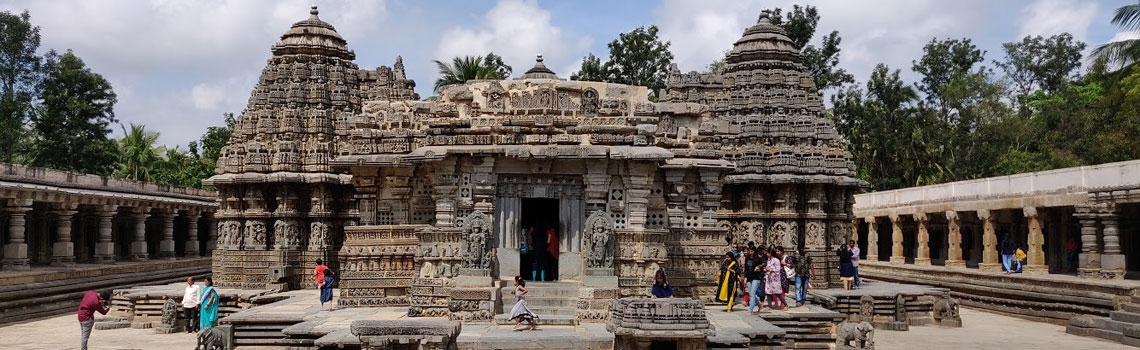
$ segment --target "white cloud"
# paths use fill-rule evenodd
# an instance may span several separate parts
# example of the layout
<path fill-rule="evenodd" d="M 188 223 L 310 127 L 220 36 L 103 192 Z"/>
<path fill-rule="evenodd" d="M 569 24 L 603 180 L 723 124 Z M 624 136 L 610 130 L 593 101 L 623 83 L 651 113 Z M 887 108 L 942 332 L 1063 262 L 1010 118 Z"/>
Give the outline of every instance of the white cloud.
<path fill-rule="evenodd" d="M 1116 33 L 1112 38 L 1107 41 L 1109 42 L 1113 42 L 1129 40 L 1140 39 L 1140 31 L 1122 31 Z"/>
<path fill-rule="evenodd" d="M 534 65 L 535 55 L 542 53 L 547 67 L 563 67 L 577 58 L 581 52 L 588 48 L 591 42 L 587 37 L 574 39 L 565 37 L 561 28 L 551 24 L 551 13 L 540 7 L 535 0 L 501 0 L 485 14 L 483 22 L 479 28 L 454 27 L 444 32 L 435 51 L 435 58 L 446 62 L 455 56 L 480 55 L 492 52 L 503 57 L 504 61 L 513 67 L 516 77 Z M 555 71 L 558 75 L 564 78 L 568 77 L 569 71 Z"/>
<path fill-rule="evenodd" d="M 890 0 L 869 4 L 862 1 L 822 0 L 808 4 L 818 8 L 822 18 L 812 43 L 818 43 L 819 37 L 833 30 L 838 30 L 842 39 L 840 66 L 846 69 L 860 81 L 865 81 L 876 63 L 886 63 L 893 69 L 902 69 L 904 76 L 909 74 L 912 61 L 921 55 L 922 47 L 933 38 L 983 37 L 986 32 L 985 18 L 998 4 L 982 1 Z M 707 64 L 722 57 L 748 26 L 754 25 L 762 9 L 779 7 L 787 11 L 800 2 L 791 0 L 765 1 L 710 0 L 698 2 L 678 0 L 666 0 L 654 13 L 663 38 L 671 42 L 671 48 L 682 71 L 703 70 Z"/>
<path fill-rule="evenodd" d="M 1049 36 L 1068 31 L 1076 40 L 1086 41 L 1090 25 L 1097 15 L 1098 4 L 1094 2 L 1081 2 L 1074 0 L 1037 0 L 1021 10 L 1019 38 L 1026 36 Z"/>
<path fill-rule="evenodd" d="M 160 142 L 168 145 L 183 144 L 200 136 L 208 126 L 220 124 L 222 112 L 241 112 L 273 45 L 292 23 L 307 18 L 312 0 L 219 0 L 197 1 L 165 0 L 128 1 L 104 0 L 68 0 L 46 1 L 18 0 L 0 3 L 0 10 L 20 11 L 29 9 L 33 24 L 41 27 L 42 49 L 73 50 L 95 71 L 111 81 L 117 94 L 116 117 L 123 123 L 145 124 L 148 129 L 161 133 Z M 334 25 L 353 47 L 353 38 L 365 39 L 376 34 L 387 17 L 386 2 L 380 1 L 318 0 L 321 18 Z"/>

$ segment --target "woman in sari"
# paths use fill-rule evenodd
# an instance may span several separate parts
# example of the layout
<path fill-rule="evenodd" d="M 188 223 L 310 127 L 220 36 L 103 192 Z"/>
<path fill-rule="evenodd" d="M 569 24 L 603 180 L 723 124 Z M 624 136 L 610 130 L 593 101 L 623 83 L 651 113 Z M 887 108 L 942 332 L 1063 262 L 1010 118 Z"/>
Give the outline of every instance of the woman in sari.
<path fill-rule="evenodd" d="M 220 303 L 219 295 L 213 286 L 212 277 L 205 277 L 205 287 L 202 292 L 202 300 L 200 304 L 200 310 L 199 314 L 200 320 L 200 329 L 214 328 L 218 321 L 218 307 Z"/>
<path fill-rule="evenodd" d="M 770 308 L 776 309 L 778 305 L 781 310 L 786 310 L 787 306 L 784 300 L 784 284 L 786 280 L 781 258 L 774 256 L 768 260 L 765 269 L 765 292 L 769 297 Z"/>
<path fill-rule="evenodd" d="M 737 289 L 737 285 L 739 278 L 740 269 L 737 264 L 735 256 L 732 252 L 727 252 L 722 263 L 720 271 L 717 276 L 718 286 L 716 297 L 716 301 L 720 302 L 727 303 L 727 307 L 726 312 L 731 312 L 735 301 L 735 297 Z"/>

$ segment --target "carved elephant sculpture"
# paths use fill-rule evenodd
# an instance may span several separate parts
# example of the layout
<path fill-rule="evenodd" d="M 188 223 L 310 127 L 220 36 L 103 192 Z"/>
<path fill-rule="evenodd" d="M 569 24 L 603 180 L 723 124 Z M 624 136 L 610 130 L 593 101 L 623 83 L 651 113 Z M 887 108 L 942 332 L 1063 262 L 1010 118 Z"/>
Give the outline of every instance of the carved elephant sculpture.
<path fill-rule="evenodd" d="M 852 349 L 869 350 L 874 349 L 874 344 L 873 340 L 874 334 L 874 327 L 867 321 L 853 322 L 845 321 L 836 326 L 836 349 Z"/>

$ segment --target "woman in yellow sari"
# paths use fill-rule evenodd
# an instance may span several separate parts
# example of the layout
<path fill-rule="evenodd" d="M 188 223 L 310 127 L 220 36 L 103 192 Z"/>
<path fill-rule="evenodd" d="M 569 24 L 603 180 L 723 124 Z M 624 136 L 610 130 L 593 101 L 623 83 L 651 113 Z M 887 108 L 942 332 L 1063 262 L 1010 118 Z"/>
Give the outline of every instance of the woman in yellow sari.
<path fill-rule="evenodd" d="M 734 304 L 739 278 L 740 269 L 737 263 L 735 255 L 731 252 L 727 252 L 725 256 L 717 277 L 718 284 L 716 296 L 716 301 L 727 303 L 727 312 L 731 312 Z"/>

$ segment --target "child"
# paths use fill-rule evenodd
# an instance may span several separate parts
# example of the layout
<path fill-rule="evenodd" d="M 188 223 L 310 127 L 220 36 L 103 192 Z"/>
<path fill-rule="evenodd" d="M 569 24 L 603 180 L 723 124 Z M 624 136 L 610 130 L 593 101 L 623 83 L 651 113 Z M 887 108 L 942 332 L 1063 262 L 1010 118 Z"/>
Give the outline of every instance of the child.
<path fill-rule="evenodd" d="M 521 325 L 521 321 L 526 321 L 529 325 L 529 330 L 535 330 L 537 325 L 536 320 L 536 316 L 527 306 L 525 295 L 529 292 L 525 287 L 525 281 L 519 276 L 515 276 L 514 280 L 515 288 L 512 293 L 517 299 L 516 303 L 512 309 L 510 315 L 510 319 L 515 321 L 515 325 L 514 330 L 519 330 Z"/>
<path fill-rule="evenodd" d="M 334 275 L 333 270 L 325 270 L 323 279 L 317 284 L 320 288 L 320 298 L 322 311 L 324 310 L 325 304 L 328 303 L 328 311 L 332 311 L 333 302 L 331 302 L 333 297 L 333 289 L 332 285 L 334 280 L 332 276 Z"/>

